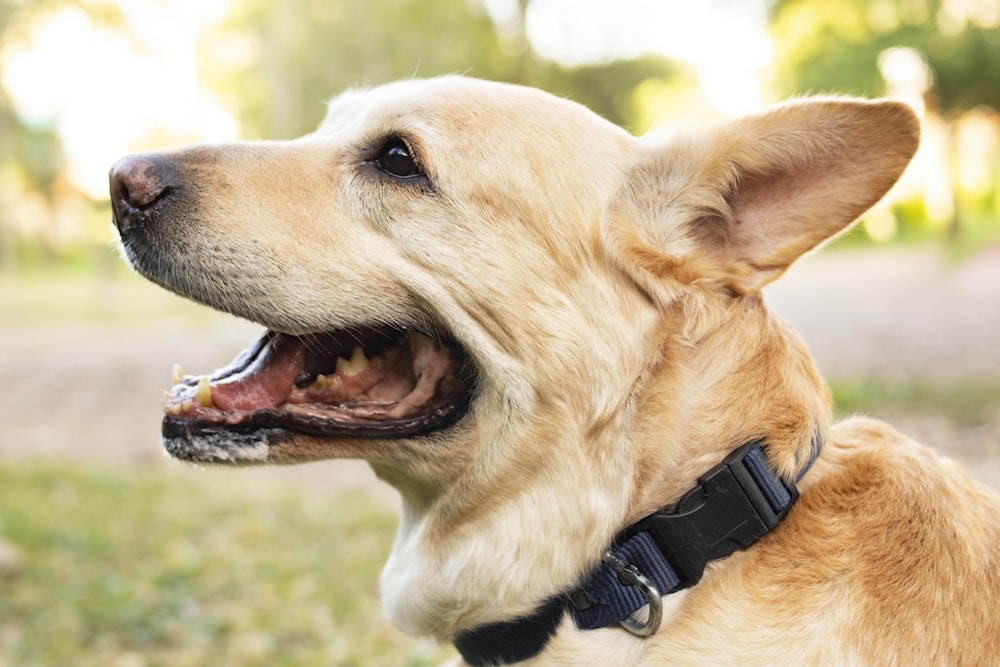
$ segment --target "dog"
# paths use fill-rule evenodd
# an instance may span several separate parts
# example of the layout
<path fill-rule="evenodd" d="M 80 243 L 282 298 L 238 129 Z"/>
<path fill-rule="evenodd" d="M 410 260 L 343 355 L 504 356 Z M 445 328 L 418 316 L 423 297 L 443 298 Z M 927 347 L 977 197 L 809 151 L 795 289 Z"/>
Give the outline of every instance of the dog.
<path fill-rule="evenodd" d="M 761 290 L 799 257 L 839 233 L 883 197 L 905 168 L 919 144 L 920 122 L 904 103 L 829 97 L 797 100 L 717 125 L 636 138 L 575 103 L 529 88 L 453 76 L 350 91 L 335 98 L 317 131 L 292 141 L 197 145 L 121 158 L 110 170 L 111 201 L 123 255 L 138 273 L 173 292 L 267 328 L 253 347 L 211 375 L 178 377 L 166 400 L 162 439 L 170 456 L 199 463 L 284 464 L 332 458 L 362 458 L 402 495 L 401 524 L 380 580 L 385 614 L 401 630 L 457 644 L 460 664 L 605 665 L 984 665 L 1000 661 L 1000 498 L 951 463 L 879 421 L 859 417 L 833 424 L 830 395 L 800 338 L 766 306 Z"/>

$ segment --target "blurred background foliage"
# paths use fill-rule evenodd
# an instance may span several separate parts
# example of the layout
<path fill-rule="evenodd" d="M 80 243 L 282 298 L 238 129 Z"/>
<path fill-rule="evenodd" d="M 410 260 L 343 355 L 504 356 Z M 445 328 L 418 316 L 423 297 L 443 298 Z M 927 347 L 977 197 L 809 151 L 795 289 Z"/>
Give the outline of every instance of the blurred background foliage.
<path fill-rule="evenodd" d="M 326 99 L 344 88 L 454 72 L 536 86 L 572 98 L 636 133 L 685 117 L 700 119 L 752 110 L 764 103 L 806 93 L 890 95 L 907 100 L 925 115 L 925 139 L 922 154 L 885 206 L 871 213 L 847 242 L 869 243 L 933 238 L 974 246 L 1000 236 L 1000 4 L 993 0 L 753 0 L 707 2 L 718 16 L 739 14 L 751 5 L 758 11 L 736 31 L 757 32 L 765 45 L 754 59 L 725 33 L 713 34 L 712 22 L 688 29 L 689 37 L 729 60 L 708 65 L 669 46 L 668 24 L 680 26 L 701 4 L 636 2 L 620 42 L 629 44 L 629 22 L 653 35 L 662 20 L 664 49 L 649 41 L 572 57 L 547 46 L 547 36 L 572 27 L 578 14 L 595 13 L 592 30 L 623 31 L 602 17 L 595 4 L 553 0 L 290 0 L 280 3 L 256 0 L 0 0 L 0 269 L 22 269 L 68 260 L 113 264 L 105 181 L 107 167 L 124 152 L 186 141 L 293 137 L 313 129 L 322 116 Z M 705 94 L 712 72 L 724 88 L 723 97 Z M 549 32 L 531 27 L 548 16 Z"/>

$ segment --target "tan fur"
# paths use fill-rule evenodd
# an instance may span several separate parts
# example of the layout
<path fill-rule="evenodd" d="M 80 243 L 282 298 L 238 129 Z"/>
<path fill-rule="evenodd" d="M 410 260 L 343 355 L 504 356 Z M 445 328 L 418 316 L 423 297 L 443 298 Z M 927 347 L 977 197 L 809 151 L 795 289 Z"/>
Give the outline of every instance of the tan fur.
<path fill-rule="evenodd" d="M 163 259 L 172 269 L 151 277 L 170 289 L 278 330 L 297 333 L 381 322 L 445 330 L 465 348 L 477 370 L 479 386 L 468 416 L 431 438 L 408 440 L 329 440 L 304 435 L 269 452 L 274 463 L 333 457 L 362 457 L 403 494 L 403 521 L 381 581 L 386 614 L 403 629 L 448 641 L 461 630 L 527 613 L 552 594 L 572 588 L 622 528 L 676 499 L 731 450 L 752 438 L 765 437 L 773 465 L 789 479 L 806 465 L 814 438 L 824 443 L 822 456 L 801 482 L 802 498 L 785 523 L 757 545 L 711 565 L 701 584 L 666 599 L 660 632 L 645 641 L 616 628 L 582 633 L 566 618 L 557 637 L 531 665 L 991 664 L 1000 656 L 1000 500 L 952 465 L 880 423 L 858 419 L 832 427 L 829 395 L 799 337 L 765 305 L 759 290 L 803 253 L 844 229 L 892 186 L 916 149 L 919 127 L 911 110 L 897 103 L 826 98 L 793 102 L 756 116 L 668 137 L 632 137 L 576 105 L 529 89 L 450 77 L 347 93 L 334 101 L 318 132 L 291 142 L 186 147 L 166 154 L 191 183 L 185 215 L 177 216 L 186 249 Z M 424 189 L 375 182 L 358 172 L 367 146 L 390 134 L 404 137 L 415 149 L 432 187 Z"/>

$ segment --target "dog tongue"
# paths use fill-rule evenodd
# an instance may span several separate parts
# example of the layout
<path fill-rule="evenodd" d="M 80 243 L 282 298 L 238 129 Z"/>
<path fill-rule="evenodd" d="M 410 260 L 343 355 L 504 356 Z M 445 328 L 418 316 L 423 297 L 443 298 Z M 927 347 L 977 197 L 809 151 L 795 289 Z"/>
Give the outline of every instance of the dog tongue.
<path fill-rule="evenodd" d="M 215 406 L 220 409 L 253 411 L 277 407 L 287 399 L 292 390 L 294 381 L 304 366 L 305 347 L 297 337 L 277 336 L 271 339 L 246 369 L 235 376 L 228 377 L 218 384 L 213 383 L 211 395 Z"/>

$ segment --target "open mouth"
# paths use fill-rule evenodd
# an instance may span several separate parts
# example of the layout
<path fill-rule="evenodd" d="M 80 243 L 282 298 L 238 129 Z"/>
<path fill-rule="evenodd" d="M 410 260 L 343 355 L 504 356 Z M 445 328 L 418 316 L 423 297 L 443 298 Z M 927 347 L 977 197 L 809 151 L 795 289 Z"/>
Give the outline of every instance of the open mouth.
<path fill-rule="evenodd" d="M 423 435 L 448 427 L 463 414 L 469 403 L 472 387 L 466 358 L 458 347 L 416 331 L 382 326 L 363 330 L 346 330 L 297 336 L 269 331 L 228 365 L 207 376 L 185 376 L 175 367 L 175 384 L 166 395 L 163 435 L 166 440 L 230 434 L 236 438 L 258 431 L 277 429 L 319 436 L 366 438 L 399 438 Z"/>

